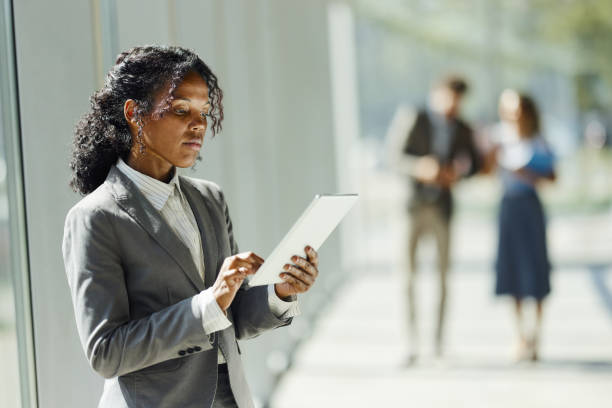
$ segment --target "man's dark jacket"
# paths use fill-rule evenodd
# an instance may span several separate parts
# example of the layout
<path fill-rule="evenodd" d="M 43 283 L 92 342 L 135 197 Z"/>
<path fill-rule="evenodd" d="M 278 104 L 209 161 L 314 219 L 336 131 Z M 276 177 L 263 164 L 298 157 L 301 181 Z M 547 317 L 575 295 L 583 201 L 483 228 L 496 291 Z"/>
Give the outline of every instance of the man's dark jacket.
<path fill-rule="evenodd" d="M 418 112 L 411 128 L 409 129 L 403 149 L 403 154 L 414 156 L 424 156 L 431 155 L 438 159 L 441 166 L 450 165 L 457 160 L 469 162 L 469 168 L 464 176 L 470 176 L 476 173 L 481 167 L 481 159 L 476 146 L 471 128 L 460 118 L 452 119 L 449 132 L 450 136 L 449 141 L 450 145 L 442 157 L 434 148 L 434 126 L 429 112 L 424 109 Z M 437 205 L 446 217 L 450 218 L 453 210 L 453 202 L 451 189 L 432 185 L 426 185 L 413 178 L 413 193 L 410 204 L 411 211 L 423 205 Z"/>

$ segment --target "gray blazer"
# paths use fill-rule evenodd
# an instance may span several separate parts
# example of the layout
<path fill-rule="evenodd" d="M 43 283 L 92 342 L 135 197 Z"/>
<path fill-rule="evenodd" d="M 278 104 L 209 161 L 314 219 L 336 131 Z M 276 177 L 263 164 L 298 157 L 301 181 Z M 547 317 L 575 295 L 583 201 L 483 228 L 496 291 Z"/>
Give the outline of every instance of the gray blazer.
<path fill-rule="evenodd" d="M 213 284 L 224 259 L 238 252 L 226 203 L 218 186 L 208 181 L 180 176 L 180 185 L 194 213 L 202 238 L 205 261 L 206 282 L 202 281 L 188 249 L 152 205 L 123 173 L 113 165 L 104 183 L 74 206 L 66 217 L 62 250 L 75 313 L 78 332 L 86 355 L 92 368 L 106 379 L 99 407 L 211 407 L 217 385 L 217 355 L 219 347 L 226 358 L 233 392 L 239 407 L 253 407 L 253 402 L 243 371 L 237 339 L 254 337 L 266 330 L 289 324 L 291 319 L 279 319 L 270 311 L 266 286 L 240 289 L 227 313 L 233 324 L 225 330 L 208 335 L 203 331 L 202 316 L 193 296 Z"/>

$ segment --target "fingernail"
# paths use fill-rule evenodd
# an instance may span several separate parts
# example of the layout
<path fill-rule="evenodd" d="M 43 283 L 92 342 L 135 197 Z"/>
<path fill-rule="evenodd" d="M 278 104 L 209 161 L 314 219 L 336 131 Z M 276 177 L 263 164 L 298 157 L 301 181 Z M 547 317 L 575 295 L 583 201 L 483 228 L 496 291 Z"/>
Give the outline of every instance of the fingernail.
<path fill-rule="evenodd" d="M 286 264 L 282 267 L 287 270 L 288 268 L 289 270 L 290 265 Z"/>
<path fill-rule="evenodd" d="M 298 256 L 294 256 L 290 259 L 294 262 L 296 262 L 298 258 L 296 257 Z"/>

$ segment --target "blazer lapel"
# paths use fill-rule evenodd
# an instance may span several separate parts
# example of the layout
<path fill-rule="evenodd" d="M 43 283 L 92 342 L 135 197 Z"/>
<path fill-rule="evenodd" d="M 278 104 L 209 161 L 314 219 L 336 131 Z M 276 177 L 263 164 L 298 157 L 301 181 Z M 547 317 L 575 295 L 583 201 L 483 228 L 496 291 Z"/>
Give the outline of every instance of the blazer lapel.
<path fill-rule="evenodd" d="M 190 280 L 198 291 L 204 290 L 204 284 L 193 261 L 190 251 L 182 241 L 174 232 L 161 215 L 138 189 L 132 181 L 113 165 L 110 170 L 107 178 L 112 188 L 116 202 L 125 211 L 144 229 L 148 232 L 155 241 L 173 258 Z"/>
<path fill-rule="evenodd" d="M 183 178 L 179 176 L 182 191 L 191 207 L 200 232 L 203 248 L 205 268 L 205 287 L 207 288 L 213 285 L 217 276 L 218 246 L 216 240 L 215 226 L 213 225 L 211 213 L 210 204 L 205 196 L 190 183 Z"/>

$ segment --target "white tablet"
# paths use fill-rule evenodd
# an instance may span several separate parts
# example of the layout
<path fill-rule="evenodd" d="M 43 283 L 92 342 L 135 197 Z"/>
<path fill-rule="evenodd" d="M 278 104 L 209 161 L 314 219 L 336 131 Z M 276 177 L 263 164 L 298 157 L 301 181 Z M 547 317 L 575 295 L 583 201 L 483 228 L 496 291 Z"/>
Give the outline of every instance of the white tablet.
<path fill-rule="evenodd" d="M 295 255 L 305 257 L 304 248 L 309 245 L 317 251 L 323 243 L 353 206 L 358 198 L 358 194 L 342 194 L 340 195 L 317 195 L 286 235 L 265 261 L 255 275 L 250 277 L 249 286 L 255 286 L 283 282 L 279 275 L 283 270 L 284 265 L 291 262 L 290 258 Z"/>

